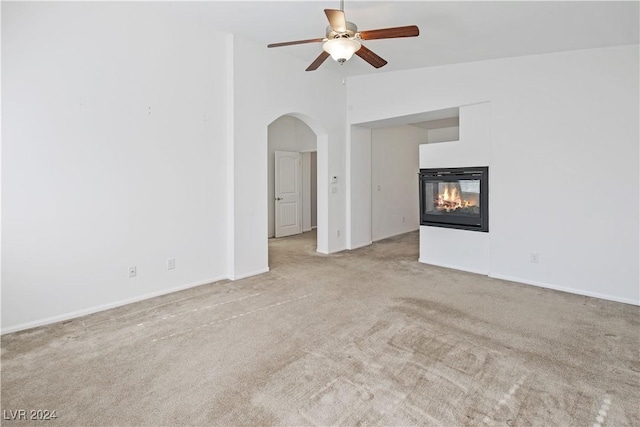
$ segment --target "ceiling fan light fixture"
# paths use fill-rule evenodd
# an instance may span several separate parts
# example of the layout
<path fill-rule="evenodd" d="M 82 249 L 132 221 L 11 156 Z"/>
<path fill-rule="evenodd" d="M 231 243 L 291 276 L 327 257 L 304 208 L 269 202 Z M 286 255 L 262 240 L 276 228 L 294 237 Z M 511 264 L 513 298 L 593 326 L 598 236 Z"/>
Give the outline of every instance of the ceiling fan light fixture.
<path fill-rule="evenodd" d="M 361 48 L 361 43 L 357 40 L 349 38 L 334 38 L 326 41 L 323 45 L 323 50 L 330 54 L 333 59 L 341 64 L 349 60 L 353 55 L 357 51 Z"/>

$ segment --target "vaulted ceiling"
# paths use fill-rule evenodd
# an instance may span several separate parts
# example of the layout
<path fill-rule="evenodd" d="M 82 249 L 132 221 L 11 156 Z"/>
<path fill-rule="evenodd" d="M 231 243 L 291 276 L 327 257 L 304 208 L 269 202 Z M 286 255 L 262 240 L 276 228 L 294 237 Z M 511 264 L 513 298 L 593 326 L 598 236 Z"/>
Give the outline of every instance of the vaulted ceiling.
<path fill-rule="evenodd" d="M 356 56 L 343 66 L 330 60 L 321 65 L 321 70 L 334 71 L 347 76 L 500 58 L 639 43 L 639 2 L 585 1 L 490 1 L 362 1 L 346 0 L 343 5 L 347 20 L 355 23 L 359 30 L 365 30 L 418 24 L 421 36 L 410 38 L 367 41 L 365 45 L 390 63 L 378 71 Z M 340 1 L 237 1 L 176 2 L 169 5 L 173 14 L 181 14 L 201 25 L 208 25 L 266 46 L 271 43 L 324 37 L 327 23 L 323 8 L 340 9 Z M 273 48 L 311 63 L 321 51 L 322 43 Z"/>

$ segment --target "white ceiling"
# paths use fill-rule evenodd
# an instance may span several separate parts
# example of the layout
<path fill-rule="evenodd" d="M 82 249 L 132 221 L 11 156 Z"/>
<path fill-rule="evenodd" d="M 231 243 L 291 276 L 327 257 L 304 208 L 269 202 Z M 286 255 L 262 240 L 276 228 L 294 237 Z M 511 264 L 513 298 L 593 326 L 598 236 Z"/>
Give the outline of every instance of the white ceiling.
<path fill-rule="evenodd" d="M 365 41 L 366 46 L 389 62 L 386 66 L 376 70 L 356 56 L 342 66 L 329 59 L 321 66 L 321 70 L 334 71 L 346 76 L 526 55 L 639 43 L 639 1 L 614 2 L 570 1 L 566 2 L 544 1 L 466 1 L 364 1 L 346 0 L 344 6 L 347 20 L 355 23 L 360 30 L 366 30 L 418 24 L 420 36 L 411 38 Z M 201 25 L 209 25 L 215 28 L 264 45 L 277 42 L 324 37 L 327 23 L 323 8 L 340 9 L 339 0 L 295 1 L 235 1 L 177 2 L 168 4 L 172 14 L 181 14 Z M 321 43 L 273 48 L 299 58 L 310 64 L 322 50 Z"/>

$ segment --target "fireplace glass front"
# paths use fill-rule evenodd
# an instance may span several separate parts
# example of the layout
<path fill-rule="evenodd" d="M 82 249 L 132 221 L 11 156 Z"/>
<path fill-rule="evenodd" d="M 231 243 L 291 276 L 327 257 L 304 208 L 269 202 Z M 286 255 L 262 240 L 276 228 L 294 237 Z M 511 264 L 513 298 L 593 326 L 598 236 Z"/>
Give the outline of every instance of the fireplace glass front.
<path fill-rule="evenodd" d="M 484 232 L 488 232 L 488 167 L 468 168 L 420 169 L 420 221 L 421 225 L 472 230 Z"/>

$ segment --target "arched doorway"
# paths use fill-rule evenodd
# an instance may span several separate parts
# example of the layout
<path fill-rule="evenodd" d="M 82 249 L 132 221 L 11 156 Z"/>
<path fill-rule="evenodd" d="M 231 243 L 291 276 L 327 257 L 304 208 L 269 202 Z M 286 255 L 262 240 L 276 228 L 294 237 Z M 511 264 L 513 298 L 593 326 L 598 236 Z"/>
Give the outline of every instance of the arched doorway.
<path fill-rule="evenodd" d="M 301 167 L 303 174 L 302 219 L 302 232 L 314 230 L 317 236 L 317 252 L 328 253 L 327 220 L 328 216 L 327 209 L 328 205 L 326 177 L 328 176 L 327 153 L 327 135 L 323 128 L 316 121 L 301 113 L 290 113 L 278 117 L 268 125 L 268 143 L 267 158 L 268 238 L 274 237 L 276 233 L 276 205 L 275 184 L 276 168 L 275 151 L 285 152 L 300 153 Z"/>
<path fill-rule="evenodd" d="M 294 216 L 300 221 L 295 221 L 299 226 L 298 232 L 291 231 L 287 234 L 295 234 L 309 231 L 317 227 L 317 187 L 316 183 L 317 157 L 317 136 L 302 120 L 286 115 L 278 118 L 268 126 L 268 154 L 267 181 L 268 187 L 267 191 L 268 199 L 268 238 L 279 237 L 283 234 L 279 226 L 278 216 L 282 212 L 276 208 L 277 204 L 275 190 L 278 185 L 276 177 L 276 165 L 280 162 L 275 158 L 284 153 L 290 153 L 292 158 L 297 158 L 300 166 L 297 170 L 300 174 L 300 213 Z"/>

